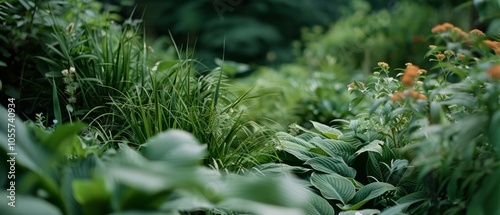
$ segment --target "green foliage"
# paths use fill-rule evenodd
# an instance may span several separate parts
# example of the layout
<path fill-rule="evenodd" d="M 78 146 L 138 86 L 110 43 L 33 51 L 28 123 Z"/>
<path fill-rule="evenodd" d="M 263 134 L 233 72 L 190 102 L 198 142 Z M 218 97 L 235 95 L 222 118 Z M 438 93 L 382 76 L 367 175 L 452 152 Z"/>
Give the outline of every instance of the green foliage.
<path fill-rule="evenodd" d="M 231 95 L 218 68 L 200 77 L 197 69 L 199 63 L 192 59 L 192 54 L 187 51 L 185 56 L 176 48 L 177 60 L 160 60 L 155 66 L 153 51 L 142 37 L 140 28 L 141 20 L 126 19 L 121 25 L 110 20 L 113 16 L 106 13 L 100 14 L 101 4 L 91 1 L 71 1 L 64 3 L 59 2 L 51 6 L 33 4 L 33 12 L 41 13 L 46 21 L 47 38 L 38 42 L 43 45 L 32 58 L 36 59 L 37 70 L 44 77 L 33 82 L 45 90 L 34 89 L 30 93 L 40 93 L 33 101 L 37 107 L 45 106 L 31 111 L 46 113 L 47 118 L 55 118 L 60 124 L 80 120 L 88 123 L 92 129 L 88 129 L 88 135 L 95 136 L 107 146 L 117 146 L 117 142 L 124 142 L 139 146 L 155 135 L 169 129 L 182 129 L 191 132 L 204 144 L 208 146 L 209 155 L 203 163 L 222 170 L 239 171 L 273 159 L 273 145 L 269 143 L 272 135 L 267 129 L 252 121 L 246 119 L 242 111 L 233 111 L 239 103 L 245 99 L 245 95 L 237 97 Z M 44 12 L 37 12 L 37 7 L 42 7 Z M 85 12 L 93 15 L 84 18 Z"/>
<path fill-rule="evenodd" d="M 491 132 L 499 129 L 497 120 L 499 103 L 498 73 L 498 56 L 491 53 L 496 50 L 481 32 L 472 32 L 468 34 L 457 28 L 440 28 L 444 30 L 433 30 L 438 43 L 444 46 L 431 46 L 427 55 L 435 65 L 428 72 L 408 63 L 406 69 L 396 69 L 402 77 L 401 81 L 389 76 L 390 70 L 387 64 L 380 62 L 373 75 L 368 77 L 363 86 L 355 82 L 351 92 L 357 96 L 354 101 L 369 104 L 369 113 L 357 116 L 356 123 L 351 120 L 351 127 L 365 132 L 370 131 L 388 139 L 382 147 L 382 155 L 386 145 L 392 148 L 396 156 L 409 160 L 401 163 L 401 159 L 392 161 L 390 170 L 399 170 L 404 166 L 412 170 L 413 174 L 418 176 L 418 180 L 407 184 L 408 196 L 395 200 L 398 204 L 383 212 L 389 214 L 402 210 L 408 213 L 421 213 L 425 211 L 438 214 L 475 213 L 484 214 L 498 212 L 499 208 L 491 205 L 489 211 L 479 210 L 485 205 L 473 199 L 484 199 L 495 195 L 487 190 L 498 186 L 498 182 L 491 181 L 499 167 L 497 132 Z M 377 179 L 384 170 L 370 164 L 366 166 Z M 380 148 L 367 146 L 366 151 L 380 153 Z M 480 57 L 473 58 L 474 53 Z"/>
<path fill-rule="evenodd" d="M 370 10 L 370 6 L 366 1 L 351 1 L 353 10 L 326 29 L 315 27 L 303 30 L 303 37 L 304 42 L 295 44 L 298 48 L 303 49 L 298 58 L 301 63 L 315 69 L 325 70 L 331 63 L 346 69 L 335 73 L 348 72 L 352 75 L 354 72 L 368 74 L 372 65 L 380 61 L 389 60 L 389 64 L 400 64 L 410 61 L 416 63 L 423 62 L 419 54 L 425 51 L 427 30 L 437 22 L 438 14 L 437 9 L 411 1 L 395 1 L 393 5 L 374 11 Z"/>
<path fill-rule="evenodd" d="M 195 45 L 197 51 L 195 57 L 203 60 L 203 63 L 212 66 L 214 58 L 219 57 L 224 53 L 227 59 L 247 63 L 251 62 L 260 64 L 270 62 L 277 62 L 290 61 L 293 56 L 291 52 L 290 42 L 300 37 L 300 27 L 313 24 L 325 25 L 331 20 L 340 16 L 340 9 L 350 4 L 343 1 L 337 1 L 334 6 L 329 6 L 330 2 L 326 0 L 317 0 L 313 1 L 299 0 L 293 2 L 278 0 L 245 1 L 237 0 L 233 1 L 217 0 L 194 0 L 190 1 L 174 0 L 169 1 L 150 0 L 146 1 L 135 1 L 138 8 L 130 7 L 129 11 L 148 11 L 143 15 L 138 13 L 145 21 L 150 32 L 149 36 L 172 35 L 178 43 L 183 47 Z"/>
<path fill-rule="evenodd" d="M 226 84 L 221 72 L 217 69 L 203 76 L 198 76 L 194 69 L 197 62 L 190 59 L 171 61 L 160 61 L 153 68 L 142 85 L 136 85 L 132 90 L 123 92 L 121 96 L 112 98 L 113 120 L 123 121 L 125 125 L 118 128 L 117 135 L 125 137 L 131 144 L 141 144 L 153 136 L 167 129 L 182 129 L 190 132 L 208 147 L 208 156 L 204 163 L 220 170 L 239 171 L 273 159 L 274 146 L 270 142 L 273 135 L 268 129 L 246 118 L 242 111 L 235 111 L 239 103 L 246 98 L 246 93 L 238 97 L 231 95 L 231 87 Z M 179 53 L 179 58 L 183 57 Z M 107 125 L 98 125 L 102 127 Z"/>
<path fill-rule="evenodd" d="M 49 82 L 44 80 L 53 78 L 47 74 L 57 73 L 72 66 L 72 59 L 82 53 L 82 49 L 76 49 L 85 38 L 77 39 L 82 36 L 80 29 L 85 22 L 90 29 L 96 30 L 100 26 L 106 26 L 109 19 L 118 20 L 118 16 L 109 13 L 99 14 L 103 5 L 93 0 L 49 1 L 35 1 L 27 0 L 15 1 L 9 0 L 0 2 L 0 20 L 2 24 L 0 31 L 0 64 L 7 68 L 0 75 L 0 79 L 2 83 L 2 96 L 19 98 L 20 108 L 19 112 L 21 117 L 33 117 L 37 112 L 52 113 L 52 95 L 47 89 L 51 88 Z M 35 57 L 43 53 L 45 57 L 54 56 L 51 60 L 57 64 L 49 64 L 40 61 Z M 67 30 L 71 31 L 73 40 L 69 40 L 69 36 L 61 37 Z"/>
<path fill-rule="evenodd" d="M 201 144 L 189 133 L 178 130 L 172 130 L 161 133 L 148 140 L 139 151 L 122 144 L 118 153 L 112 149 L 106 151 L 102 157 L 98 157 L 96 151 L 85 147 L 77 134 L 83 127 L 82 124 L 65 124 L 58 127 L 52 132 L 24 124 L 20 119 L 16 119 L 16 132 L 18 141 L 15 147 L 18 154 L 16 167 L 22 171 L 16 171 L 16 194 L 17 204 L 30 204 L 17 207 L 2 207 L 0 211 L 4 214 L 36 214 L 40 213 L 59 214 L 127 214 L 133 213 L 148 214 L 156 213 L 181 214 L 203 210 L 217 212 L 217 214 L 229 214 L 223 211 L 258 214 L 333 214 L 326 201 L 318 197 L 313 193 L 299 184 L 296 179 L 283 175 L 263 176 L 267 171 L 263 169 L 259 175 L 255 174 L 238 175 L 230 173 L 225 174 L 199 165 L 207 151 L 206 146 Z M 8 151 L 6 125 L 0 126 L 2 141 L 2 156 Z M 7 112 L 5 108 L 0 108 L 0 116 L 3 122 L 7 120 Z M 76 157 L 67 157 L 79 152 Z M 29 135 L 32 131 L 36 136 Z"/>
<path fill-rule="evenodd" d="M 369 131 L 356 130 L 345 133 L 317 122 L 312 122 L 316 131 L 309 130 L 296 126 L 302 134 L 295 136 L 285 133 L 278 133 L 282 150 L 292 155 L 306 167 L 310 169 L 308 173 L 300 176 L 310 182 L 312 186 L 320 192 L 324 198 L 330 200 L 339 210 L 365 213 L 373 213 L 392 205 L 401 197 L 412 191 L 407 189 L 406 184 L 412 183 L 411 178 L 412 174 L 408 167 L 408 161 L 400 158 L 394 148 L 390 146 L 390 140 L 382 135 Z M 296 160 L 286 157 L 285 162 L 296 163 Z M 379 210 L 361 210 L 368 208 L 376 208 Z"/>
<path fill-rule="evenodd" d="M 346 76 L 338 75 L 332 71 L 338 71 L 344 69 L 336 66 L 336 70 L 311 70 L 306 66 L 297 63 L 283 65 L 278 69 L 263 67 L 249 76 L 244 78 L 239 78 L 231 83 L 240 88 L 239 93 L 241 95 L 249 90 L 253 90 L 248 97 L 257 96 L 263 98 L 249 100 L 241 104 L 239 109 L 244 109 L 247 114 L 251 116 L 256 120 L 278 130 L 282 130 L 292 123 L 296 123 L 305 127 L 311 127 L 310 123 L 308 119 L 324 123 L 328 123 L 335 119 L 344 118 L 356 112 L 356 110 L 349 110 L 348 102 L 351 98 L 347 91 L 347 87 L 339 82 L 343 80 L 347 80 Z"/>

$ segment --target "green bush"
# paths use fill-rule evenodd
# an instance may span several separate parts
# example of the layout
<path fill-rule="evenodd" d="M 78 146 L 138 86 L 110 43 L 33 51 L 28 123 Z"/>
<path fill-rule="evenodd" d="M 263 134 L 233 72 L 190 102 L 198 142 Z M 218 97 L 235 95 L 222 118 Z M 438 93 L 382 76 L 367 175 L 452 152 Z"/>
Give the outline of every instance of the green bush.
<path fill-rule="evenodd" d="M 0 20 L 2 24 L 0 40 L 0 66 L 7 68 L 0 75 L 2 98 L 11 97 L 16 98 L 20 108 L 18 112 L 20 116 L 34 119 L 36 113 L 42 112 L 53 117 L 52 92 L 50 83 L 46 80 L 52 80 L 50 74 L 74 66 L 72 60 L 80 55 L 87 54 L 88 50 L 82 50 L 80 43 L 88 38 L 81 34 L 84 27 L 94 31 L 101 27 L 107 27 L 110 20 L 119 20 L 118 16 L 109 12 L 99 13 L 102 8 L 102 4 L 92 0 L 50 1 L 39 1 L 23 0 L 17 1 L 9 0 L 0 2 Z M 54 56 L 51 60 L 58 63 L 54 65 L 48 64 L 36 57 L 41 55 L 45 57 Z M 61 37 L 67 32 L 67 36 Z M 1 99 L 4 105 L 5 99 Z M 84 55 L 78 58 L 85 58 Z"/>
<path fill-rule="evenodd" d="M 430 46 L 426 56 L 434 65 L 428 71 L 408 62 L 405 68 L 392 71 L 389 64 L 381 61 L 364 83 L 356 81 L 349 86 L 349 91 L 356 96 L 351 102 L 351 106 L 360 105 L 360 110 L 365 110 L 356 116 L 344 121 L 345 125 L 337 129 L 313 122 L 317 132 L 311 131 L 298 127 L 301 133 L 296 136 L 284 133 L 279 134 L 285 154 L 280 155 L 287 162 L 313 170 L 303 176 L 327 199 L 331 199 L 341 209 L 350 210 L 359 201 L 352 196 L 373 183 L 386 182 L 395 187 L 391 195 L 377 195 L 364 209 L 379 209 L 383 215 L 403 212 L 411 214 L 494 214 L 499 212 L 500 207 L 488 204 L 490 198 L 498 198 L 496 192 L 490 189 L 498 188 L 499 183 L 494 181 L 500 166 L 498 130 L 500 91 L 499 85 L 500 73 L 500 44 L 478 30 L 466 32 L 446 22 L 431 29 L 437 43 Z M 314 177 L 318 173 L 330 175 L 326 179 Z M 391 76 L 393 72 L 398 73 L 395 78 Z M 291 159 L 290 154 L 300 160 Z"/>
<path fill-rule="evenodd" d="M 333 214 L 327 202 L 302 186 L 292 177 L 274 173 L 283 171 L 281 166 L 259 170 L 243 175 L 226 173 L 200 166 L 205 155 L 207 156 L 206 145 L 201 144 L 189 133 L 178 130 L 172 130 L 160 133 L 147 141 L 139 151 L 122 144 L 119 150 L 109 149 L 100 153 L 95 149 L 89 148 L 77 133 L 86 127 L 82 124 L 62 124 L 50 132 L 30 124 L 26 125 L 18 117 L 11 125 L 15 126 L 16 142 L 13 150 L 19 154 L 16 158 L 15 188 L 15 207 L 5 206 L 0 208 L 2 214 L 20 215 L 29 214 L 150 214 L 189 214 L 202 212 L 220 214 L 250 213 L 255 214 Z M 2 159 L 7 160 L 7 152 L 12 152 L 7 143 L 7 124 L 3 123 L 0 128 Z M 11 182 L 7 180 L 7 171 L 2 171 L 1 187 L 10 186 Z M 5 123 L 8 119 L 8 112 L 3 106 L 0 110 L 0 119 Z M 10 196 L 4 189 L 1 195 Z"/>

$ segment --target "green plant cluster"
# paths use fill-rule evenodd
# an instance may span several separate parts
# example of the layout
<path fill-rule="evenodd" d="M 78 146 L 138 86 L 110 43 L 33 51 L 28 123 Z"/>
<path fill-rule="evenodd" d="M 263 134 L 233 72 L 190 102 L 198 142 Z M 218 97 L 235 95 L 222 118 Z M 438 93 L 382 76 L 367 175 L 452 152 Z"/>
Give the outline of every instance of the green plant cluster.
<path fill-rule="evenodd" d="M 499 214 L 500 164 L 500 39 L 494 33 L 477 30 L 465 31 L 449 23 L 430 27 L 435 12 L 424 5 L 402 2 L 398 18 L 390 8 L 369 13 L 369 4 L 363 1 L 353 1 L 349 3 L 357 12 L 342 19 L 324 34 L 319 27 L 304 33 L 304 46 L 297 49 L 301 56 L 296 62 L 275 69 L 264 67 L 246 78 L 227 79 L 250 70 L 248 64 L 216 59 L 217 68 L 208 67 L 195 58 L 193 51 L 161 40 L 151 44 L 146 39 L 142 21 L 129 18 L 122 22 L 103 5 L 92 0 L 50 1 L 19 0 L 0 2 L 0 18 L 4 25 L 0 39 L 0 66 L 8 69 L 2 76 L 2 97 L 21 109 L 0 110 L 0 132 L 0 160 L 10 160 L 8 151 L 16 150 L 16 208 L 0 206 L 0 214 L 257 214 L 261 215 L 402 214 Z M 403 54 L 409 37 L 425 27 L 424 42 L 413 41 L 424 52 L 386 63 L 392 52 Z M 10 166 L 0 164 L 0 186 L 7 189 L 13 184 L 7 177 Z M 494 11 L 478 7 L 484 22 Z M 7 142 L 15 126 L 16 146 L 10 146 Z M 354 44 L 361 48 L 352 53 L 344 53 Z M 15 111 L 27 121 L 8 116 Z M 429 61 L 419 64 L 418 57 Z M 415 26 L 406 28 L 412 19 Z M 268 1 L 287 5 L 285 1 Z M 1 195 L 11 195 L 2 190 Z"/>
<path fill-rule="evenodd" d="M 165 131 L 151 138 L 138 150 L 122 144 L 118 150 L 93 148 L 92 138 L 83 138 L 77 135 L 86 126 L 80 123 L 60 125 L 51 132 L 30 123 L 26 124 L 16 118 L 15 123 L 17 139 L 16 150 L 18 154 L 16 168 L 15 207 L 1 206 L 0 213 L 12 215 L 41 214 L 53 215 L 64 214 L 196 214 L 206 213 L 217 214 L 239 214 L 243 213 L 260 214 L 333 214 L 326 208 L 327 202 L 303 186 L 295 179 L 282 173 L 283 169 L 279 164 L 271 165 L 242 174 L 227 173 L 201 166 L 202 161 L 207 154 L 207 146 L 198 142 L 191 134 L 184 131 L 176 130 Z M 4 122 L 1 126 L 2 159 L 8 160 L 7 154 L 9 147 L 5 141 L 7 137 L 7 126 Z M 7 122 L 7 110 L 2 107 L 0 111 L 2 121 Z M 1 170 L 2 188 L 7 181 L 7 171 Z M 11 195 L 4 190 L 0 194 L 7 196 Z"/>
<path fill-rule="evenodd" d="M 351 106 L 365 103 L 370 104 L 359 114 L 342 121 L 343 125 L 332 128 L 313 121 L 315 132 L 297 126 L 289 133 L 279 133 L 282 151 L 287 153 L 281 156 L 289 164 L 309 169 L 303 177 L 339 210 L 352 211 L 363 214 L 379 213 L 384 214 L 404 213 L 413 214 L 497 214 L 500 209 L 493 201 L 498 198 L 498 174 L 500 170 L 500 142 L 498 138 L 500 95 L 499 85 L 500 73 L 499 42 L 492 40 L 480 31 L 474 30 L 468 33 L 446 22 L 431 29 L 437 45 L 430 45 L 426 56 L 434 65 L 428 71 L 410 63 L 403 69 L 395 69 L 397 77 L 390 76 L 391 70 L 389 64 L 380 62 L 373 73 L 363 82 L 354 81 L 349 87 L 355 97 L 351 102 Z M 381 192 L 369 196 L 366 186 Z M 374 197 L 365 202 L 359 195 Z"/>
<path fill-rule="evenodd" d="M 35 86 L 23 96 L 17 107 L 29 106 L 27 100 L 34 106 L 33 110 L 19 110 L 18 114 L 33 118 L 41 113 L 47 119 L 53 119 L 60 124 L 67 122 L 82 121 L 89 124 L 86 135 L 92 136 L 101 141 L 108 147 L 116 147 L 120 143 L 127 143 L 138 147 L 151 137 L 168 129 L 180 129 L 190 132 L 205 145 L 210 153 L 203 163 L 221 170 L 235 171 L 273 160 L 273 146 L 265 143 L 265 139 L 273 135 L 268 129 L 248 119 L 236 107 L 246 96 L 233 96 L 219 68 L 208 69 L 192 58 L 192 53 L 188 50 L 181 50 L 172 45 L 173 56 L 169 55 L 159 61 L 154 61 L 158 57 L 142 36 L 141 20 L 127 19 L 120 24 L 108 13 L 99 13 L 102 5 L 93 1 L 70 1 L 51 4 L 36 2 L 27 3 L 27 10 L 36 14 L 18 18 L 29 20 L 41 13 L 49 24 L 43 35 L 47 38 L 38 40 L 40 51 L 29 52 L 25 66 L 35 68 L 41 75 L 33 77 Z M 22 87 L 7 85 L 6 89 L 15 89 L 20 91 Z M 15 72 L 15 67 L 10 65 L 8 73 Z M 4 4 L 15 9 L 15 4 L 6 3 Z M 86 13 L 95 14 L 84 19 Z M 201 67 L 208 71 L 201 71 L 194 69 Z M 47 120 L 44 126 L 48 126 L 51 120 Z M 21 74 L 21 80 L 26 82 L 25 78 Z M 63 9 L 72 7 L 69 11 Z M 52 7 L 54 12 L 50 13 Z"/>
<path fill-rule="evenodd" d="M 103 13 L 99 13 L 103 6 L 101 3 L 92 0 L 46 1 L 22 0 L 18 1 L 9 0 L 0 2 L 0 21 L 3 25 L 0 29 L 0 65 L 2 69 L 0 76 L 2 96 L 2 105 L 7 97 L 13 97 L 23 104 L 19 113 L 22 118 L 34 118 L 37 111 L 43 111 L 52 110 L 51 101 L 47 99 L 50 94 L 50 84 L 45 81 L 47 74 L 69 68 L 72 64 L 70 56 L 74 57 L 85 50 L 76 48 L 82 41 L 80 40 L 82 29 L 95 31 L 100 28 L 109 26 L 109 20 L 119 20 L 120 17 L 110 11 Z M 59 65 L 50 65 L 37 59 L 37 55 L 50 56 L 58 56 L 54 59 Z M 88 58 L 88 56 L 81 56 L 80 58 Z M 61 34 L 68 34 L 64 38 Z M 89 38 L 81 38 L 85 40 Z"/>

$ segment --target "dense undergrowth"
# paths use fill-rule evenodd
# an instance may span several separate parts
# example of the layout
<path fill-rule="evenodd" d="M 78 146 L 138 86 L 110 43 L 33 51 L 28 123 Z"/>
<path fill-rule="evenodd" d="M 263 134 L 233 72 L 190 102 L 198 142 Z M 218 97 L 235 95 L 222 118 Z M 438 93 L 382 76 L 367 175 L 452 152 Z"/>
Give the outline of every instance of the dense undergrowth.
<path fill-rule="evenodd" d="M 8 197 L 15 186 L 15 208 L 2 200 L 0 214 L 298 214 L 498 214 L 500 209 L 495 201 L 499 199 L 500 157 L 500 39 L 494 34 L 475 29 L 471 31 L 446 23 L 432 27 L 427 19 L 417 19 L 416 25 L 403 32 L 397 30 L 418 16 L 438 16 L 425 5 L 406 3 L 395 22 L 390 9 L 370 13 L 364 1 L 352 1 L 358 12 L 342 19 L 324 33 L 318 30 L 307 31 L 296 62 L 276 68 L 262 67 L 248 77 L 234 78 L 235 71 L 248 69 L 248 65 L 217 59 L 218 67 L 209 68 L 193 57 L 193 51 L 173 42 L 167 48 L 151 44 L 145 38 L 141 20 L 120 17 L 93 0 L 52 1 L 44 2 L 22 0 L 0 2 L 0 19 L 3 23 L 0 66 L 8 69 L 1 77 L 3 106 L 0 111 L 1 160 L 13 159 L 6 153 L 16 151 L 15 181 L 11 180 L 12 166 L 1 165 L 0 185 L 4 188 L 0 193 Z M 427 28 L 423 41 L 417 41 L 421 55 L 381 62 L 392 53 L 406 53 L 409 45 L 405 34 L 421 36 L 421 28 Z M 345 53 L 352 39 L 359 42 L 353 52 Z M 374 28 L 363 28 L 366 19 L 376 23 Z M 416 16 L 415 11 L 427 11 Z"/>

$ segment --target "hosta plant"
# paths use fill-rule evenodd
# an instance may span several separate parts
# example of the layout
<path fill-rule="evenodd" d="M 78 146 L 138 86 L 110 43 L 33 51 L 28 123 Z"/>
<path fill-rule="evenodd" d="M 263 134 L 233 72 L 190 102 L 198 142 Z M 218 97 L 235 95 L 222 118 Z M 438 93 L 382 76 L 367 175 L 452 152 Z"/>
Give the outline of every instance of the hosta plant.
<path fill-rule="evenodd" d="M 277 133 L 280 140 L 280 147 L 286 154 L 282 157 L 288 164 L 296 163 L 309 170 L 300 175 L 316 190 L 335 207 L 346 213 L 357 212 L 364 214 L 379 213 L 381 209 L 393 205 L 401 197 L 414 191 L 406 188 L 414 183 L 408 161 L 400 156 L 393 148 L 393 143 L 391 139 L 382 134 L 358 128 L 356 119 L 350 122 L 346 132 L 312 121 L 315 130 L 308 130 L 296 125 L 297 130 L 301 133 L 295 136 L 283 132 Z"/>
<path fill-rule="evenodd" d="M 0 214 L 22 215 L 27 214 L 66 214 L 71 215 L 116 214 L 234 214 L 289 215 L 334 214 L 333 210 L 326 201 L 304 187 L 295 179 L 282 173 L 284 168 L 277 166 L 257 169 L 244 175 L 221 172 L 201 166 L 202 160 L 207 153 L 206 146 L 201 144 L 189 133 L 177 129 L 163 132 L 149 139 L 139 151 L 123 144 L 118 150 L 110 149 L 103 152 L 88 147 L 78 134 L 85 126 L 81 124 L 64 124 L 57 127 L 52 131 L 46 131 L 36 126 L 27 126 L 17 118 L 14 124 L 18 137 L 15 149 L 18 154 L 16 166 L 16 207 L 4 206 L 0 208 Z M 1 124 L 0 129 L 2 158 L 6 159 L 8 149 L 6 124 Z M 10 186 L 5 171 L 1 171 L 2 175 L 1 187 Z M 7 110 L 0 107 L 1 120 L 7 122 Z M 7 205 L 5 197 L 1 204 Z M 2 195 L 9 196 L 4 189 Z M 271 172 L 282 172 L 276 175 Z"/>
<path fill-rule="evenodd" d="M 332 200 L 340 209 L 354 209 L 347 206 L 360 204 L 358 199 L 353 197 L 352 186 L 358 192 L 374 183 L 385 182 L 395 187 L 391 195 L 378 196 L 367 208 L 381 209 L 382 214 L 406 213 L 413 214 L 497 214 L 500 209 L 493 201 L 499 197 L 496 191 L 500 185 L 496 180 L 500 168 L 498 130 L 500 126 L 500 90 L 499 86 L 500 74 L 500 42 L 478 30 L 467 32 L 448 23 L 434 27 L 431 31 L 436 39 L 436 45 L 431 45 L 426 56 L 436 66 L 424 69 L 408 62 L 403 69 L 395 69 L 396 77 L 389 75 L 393 72 L 387 63 L 380 62 L 373 73 L 363 82 L 355 81 L 347 86 L 355 98 L 350 102 L 351 107 L 365 108 L 365 112 L 345 121 L 347 126 L 338 129 L 315 123 L 316 132 L 300 129 L 302 133 L 296 136 L 280 133 L 282 150 L 298 158 L 301 162 L 286 160 L 311 169 L 313 173 L 301 174 L 327 199 Z M 336 175 L 335 179 L 318 181 L 318 172 Z M 338 177 L 348 179 L 339 182 Z"/>

